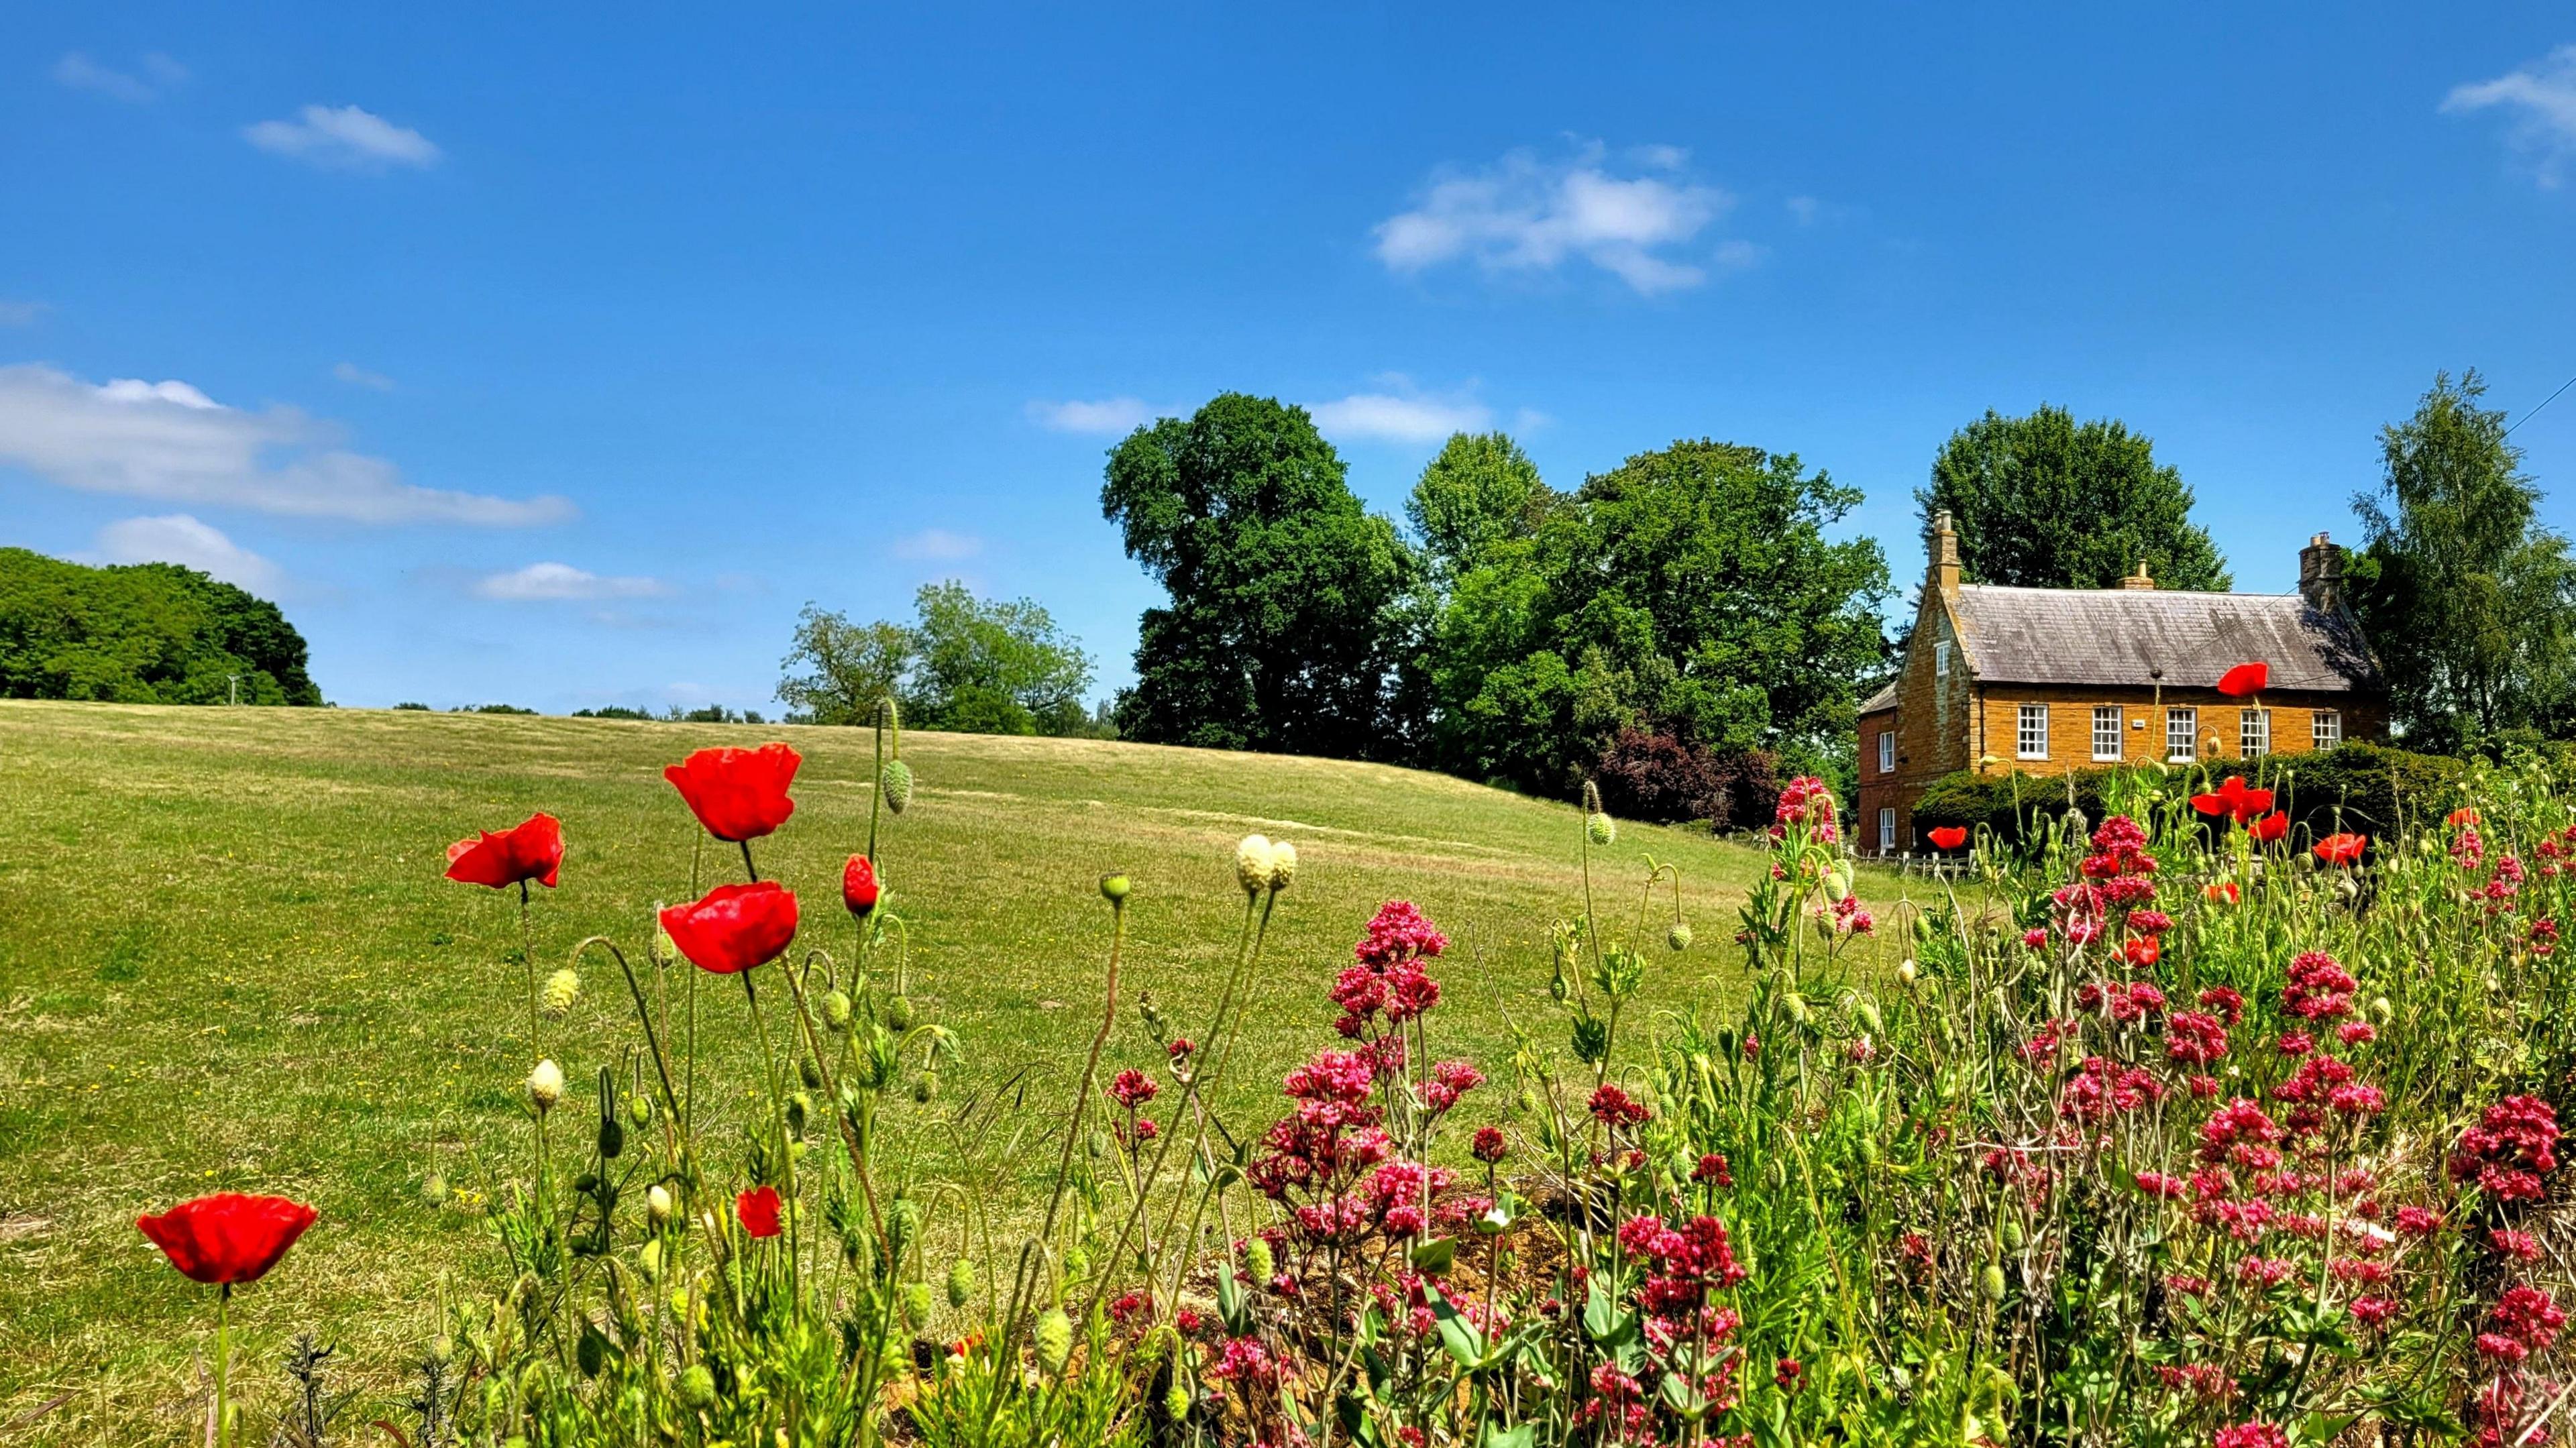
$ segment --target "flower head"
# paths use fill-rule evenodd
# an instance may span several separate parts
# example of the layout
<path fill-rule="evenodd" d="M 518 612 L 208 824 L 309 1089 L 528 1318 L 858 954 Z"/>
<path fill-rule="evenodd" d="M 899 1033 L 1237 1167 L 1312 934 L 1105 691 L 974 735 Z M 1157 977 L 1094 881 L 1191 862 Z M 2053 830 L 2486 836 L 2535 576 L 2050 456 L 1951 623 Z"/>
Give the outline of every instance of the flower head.
<path fill-rule="evenodd" d="M 476 838 L 457 841 L 448 848 L 445 878 L 499 889 L 531 881 L 549 888 L 556 887 L 564 849 L 559 820 L 549 814 L 539 813 L 503 832 L 478 831 Z"/>
<path fill-rule="evenodd" d="M 738 1194 L 736 1201 L 736 1218 L 747 1235 L 757 1239 L 773 1238 L 781 1234 L 782 1228 L 782 1204 L 780 1194 L 774 1186 L 764 1185 Z"/>
<path fill-rule="evenodd" d="M 2337 865 L 2349 865 L 2359 861 L 2367 842 L 2364 836 L 2348 832 L 2338 832 L 2318 840 L 2312 848 L 2317 858 L 2325 863 Z"/>
<path fill-rule="evenodd" d="M 1967 842 L 1967 830 L 1961 826 L 1941 826 L 1927 831 L 1927 838 L 1936 849 L 1945 851 L 1958 849 Z"/>
<path fill-rule="evenodd" d="M 1257 895 L 1269 889 L 1272 872 L 1273 847 L 1266 837 L 1258 834 L 1244 836 L 1238 844 L 1235 854 L 1235 866 L 1239 884 L 1250 895 Z"/>
<path fill-rule="evenodd" d="M 551 1058 L 539 1060 L 525 1081 L 525 1089 L 531 1102 L 541 1114 L 549 1111 L 561 1101 L 565 1088 L 565 1079 L 561 1069 Z"/>
<path fill-rule="evenodd" d="M 2240 698 L 2259 693 L 2268 684 L 2268 664 L 2259 661 L 2239 664 L 2227 670 L 2221 677 L 2216 686 L 2218 692 L 2227 697 Z"/>
<path fill-rule="evenodd" d="M 2195 810 L 2204 815 L 2228 817 L 2244 825 L 2273 808 L 2274 795 L 2270 790 L 2247 787 L 2242 777 L 2229 777 L 2216 792 L 2192 795 L 2190 801 Z"/>
<path fill-rule="evenodd" d="M 881 898 L 882 888 L 872 860 L 864 854 L 853 854 L 848 859 L 843 872 L 842 891 L 845 907 L 855 916 L 863 920 L 875 910 Z"/>
<path fill-rule="evenodd" d="M 773 742 L 752 750 L 730 747 L 703 749 L 690 754 L 681 764 L 666 767 L 664 775 L 679 791 L 704 828 L 721 840 L 740 842 L 772 834 L 793 812 L 794 804 L 787 794 L 802 757 L 787 744 Z"/>
<path fill-rule="evenodd" d="M 253 1282 L 268 1272 L 318 1217 L 315 1209 L 284 1197 L 220 1193 L 186 1201 L 161 1214 L 139 1216 L 137 1226 L 186 1277 L 203 1284 L 229 1286 Z"/>
<path fill-rule="evenodd" d="M 701 968 L 717 974 L 735 974 L 779 957 L 793 940 L 799 922 L 796 896 L 773 881 L 718 886 L 697 902 L 662 909 L 659 920 L 681 954 Z"/>

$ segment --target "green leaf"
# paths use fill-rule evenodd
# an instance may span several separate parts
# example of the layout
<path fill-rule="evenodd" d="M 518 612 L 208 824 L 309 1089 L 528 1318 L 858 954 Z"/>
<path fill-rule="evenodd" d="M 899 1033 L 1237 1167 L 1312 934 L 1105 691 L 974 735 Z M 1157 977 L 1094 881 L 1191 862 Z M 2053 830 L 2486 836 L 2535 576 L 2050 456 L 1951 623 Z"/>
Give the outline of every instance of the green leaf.
<path fill-rule="evenodd" d="M 1427 1275 L 1438 1276 L 1447 1273 L 1453 1263 L 1456 1251 L 1455 1239 L 1443 1237 L 1426 1240 L 1416 1245 L 1411 1251 L 1411 1262 L 1417 1270 Z"/>
<path fill-rule="evenodd" d="M 1489 1420 L 1485 1424 L 1481 1448 L 1536 1448 L 1536 1425 L 1527 1423 L 1505 1428 Z"/>

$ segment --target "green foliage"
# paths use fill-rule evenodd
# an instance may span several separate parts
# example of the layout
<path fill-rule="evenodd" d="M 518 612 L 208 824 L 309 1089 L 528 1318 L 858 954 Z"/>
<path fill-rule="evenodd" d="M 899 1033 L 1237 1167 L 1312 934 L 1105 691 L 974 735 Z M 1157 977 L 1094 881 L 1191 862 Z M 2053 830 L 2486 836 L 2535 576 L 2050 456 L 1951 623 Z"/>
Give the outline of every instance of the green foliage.
<path fill-rule="evenodd" d="M 0 548 L 0 697 L 178 704 L 224 704 L 237 694 L 244 704 L 319 706 L 322 694 L 307 673 L 307 644 L 273 604 L 194 570 L 163 562 L 96 568 L 65 562 L 19 548 Z"/>
<path fill-rule="evenodd" d="M 1452 504 L 1460 497 L 1511 496 L 1506 526 L 1452 526 L 1450 534 L 1475 540 L 1446 575 L 1419 665 L 1436 716 L 1429 753 L 1442 767 L 1539 791 L 1566 792 L 1624 728 L 1668 734 L 1694 749 L 1778 752 L 1788 769 L 1809 773 L 1846 745 L 1860 681 L 1883 665 L 1886 650 L 1876 610 L 1888 590 L 1885 563 L 1874 541 L 1828 541 L 1824 531 L 1860 502 L 1860 493 L 1805 471 L 1796 457 L 1703 440 L 1635 456 L 1568 496 L 1546 494 L 1525 503 L 1507 486 L 1463 488 L 1457 478 L 1473 474 L 1455 455 L 1491 460 L 1500 450 L 1474 439 L 1445 451 L 1415 491 L 1416 518 L 1481 516 Z"/>
<path fill-rule="evenodd" d="M 1454 434 L 1422 473 L 1406 503 L 1406 516 L 1421 539 L 1435 579 L 1453 580 L 1497 560 L 1504 547 L 1534 539 L 1545 516 L 1565 500 L 1545 484 L 1537 468 L 1513 439 L 1500 431 L 1478 435 Z"/>
<path fill-rule="evenodd" d="M 1098 732 L 1082 698 L 1092 682 L 1092 663 L 1077 642 L 1058 628 L 1047 610 L 1029 599 L 988 603 L 954 580 L 921 588 L 916 595 L 916 623 L 909 627 L 885 621 L 853 626 L 843 614 L 805 607 L 778 692 L 804 722 L 860 726 L 873 722 L 880 699 L 894 696 L 916 726 L 962 733 L 1069 736 Z"/>
<path fill-rule="evenodd" d="M 2253 762 L 2219 761 L 2163 774 L 2182 793 L 2204 792 L 2233 776 L 2275 791 L 2277 805 L 2309 839 L 2342 829 L 2382 837 L 2438 819 L 2457 802 L 2467 766 L 2459 759 L 2355 741 L 2326 752 L 2273 755 Z M 2127 804 L 2118 792 L 2137 771 L 2112 766 L 2041 777 L 2019 772 L 1998 775 L 1959 770 L 1929 783 L 1914 806 L 1915 848 L 1922 848 L 1921 831 L 1940 826 L 1963 826 L 2010 845 L 2030 841 L 2072 806 L 2096 823 Z"/>
<path fill-rule="evenodd" d="M 2384 476 L 2379 490 L 2354 498 L 2367 538 L 2349 578 L 2352 600 L 2388 675 L 2392 723 L 2404 737 L 2447 752 L 2476 746 L 2489 734 L 2520 727 L 2565 728 L 2576 680 L 2576 569 L 2567 539 L 2537 522 L 2538 486 L 2519 470 L 2522 453 L 2507 441 L 2505 413 L 2479 407 L 2485 386 L 2474 369 L 2456 381 L 2441 373 L 2410 419 L 2382 430 Z"/>
<path fill-rule="evenodd" d="M 2067 409 L 2043 405 L 2027 417 L 2006 418 L 1992 411 L 1952 435 L 1933 462 L 1930 485 L 1915 492 L 1923 528 L 1928 538 L 1935 513 L 1948 510 L 1957 524 L 1963 575 L 1973 583 L 2033 587 L 2109 588 L 2142 562 L 2161 588 L 2222 592 L 2232 586 L 2229 570 L 2205 529 L 2189 521 L 2194 496 L 2174 468 L 2154 462 L 2151 441 L 2112 419 L 2075 423 Z"/>
<path fill-rule="evenodd" d="M 1167 589 L 1168 604 L 1144 612 L 1136 655 L 1137 685 L 1120 696 L 1116 715 L 1123 736 L 1141 741 L 1364 758 L 1403 757 L 1408 737 L 1388 705 L 1404 633 L 1404 608 L 1422 564 L 1389 520 L 1370 514 L 1346 484 L 1344 464 L 1302 408 L 1230 392 L 1211 400 L 1189 419 L 1164 418 L 1131 434 L 1111 453 L 1102 494 L 1103 515 L 1121 527 L 1125 550 Z"/>

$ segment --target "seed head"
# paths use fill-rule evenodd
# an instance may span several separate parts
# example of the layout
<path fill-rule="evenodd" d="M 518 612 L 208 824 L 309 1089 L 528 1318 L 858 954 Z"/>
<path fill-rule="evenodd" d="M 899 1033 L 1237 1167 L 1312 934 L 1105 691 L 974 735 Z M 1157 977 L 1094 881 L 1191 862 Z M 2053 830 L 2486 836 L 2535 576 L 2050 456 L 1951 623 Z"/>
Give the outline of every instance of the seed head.
<path fill-rule="evenodd" d="M 1269 888 L 1272 871 L 1273 847 L 1263 835 L 1253 834 L 1243 838 L 1235 851 L 1235 864 L 1239 883 L 1248 895 L 1258 895 Z"/>
<path fill-rule="evenodd" d="M 1099 889 L 1104 898 L 1114 905 L 1123 903 L 1129 897 L 1132 887 L 1131 879 L 1124 873 L 1104 874 L 1099 881 Z"/>
<path fill-rule="evenodd" d="M 526 1079 L 525 1088 L 529 1098 L 540 1114 L 548 1113 L 561 1100 L 565 1087 L 565 1079 L 558 1064 L 549 1058 L 540 1060 Z"/>
<path fill-rule="evenodd" d="M 1291 842 L 1280 841 L 1272 844 L 1268 888 L 1274 893 L 1287 889 L 1293 879 L 1298 863 L 1297 851 Z"/>
<path fill-rule="evenodd" d="M 543 983 L 541 994 L 541 1009 L 546 1018 L 560 1020 L 567 1016 L 579 996 L 581 983 L 578 973 L 572 967 L 565 967 L 552 972 Z"/>

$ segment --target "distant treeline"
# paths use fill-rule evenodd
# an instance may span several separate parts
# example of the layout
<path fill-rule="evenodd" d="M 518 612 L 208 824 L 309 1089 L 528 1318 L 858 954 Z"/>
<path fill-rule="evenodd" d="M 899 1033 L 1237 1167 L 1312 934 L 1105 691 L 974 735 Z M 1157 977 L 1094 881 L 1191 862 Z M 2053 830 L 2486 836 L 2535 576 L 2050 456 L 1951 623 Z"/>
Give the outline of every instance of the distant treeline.
<path fill-rule="evenodd" d="M 18 548 L 0 548 L 0 697 L 170 704 L 249 704 L 319 706 L 325 701 L 308 673 L 307 643 L 272 603 L 192 569 L 164 562 L 90 568 Z"/>

